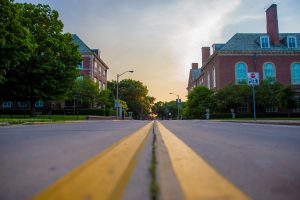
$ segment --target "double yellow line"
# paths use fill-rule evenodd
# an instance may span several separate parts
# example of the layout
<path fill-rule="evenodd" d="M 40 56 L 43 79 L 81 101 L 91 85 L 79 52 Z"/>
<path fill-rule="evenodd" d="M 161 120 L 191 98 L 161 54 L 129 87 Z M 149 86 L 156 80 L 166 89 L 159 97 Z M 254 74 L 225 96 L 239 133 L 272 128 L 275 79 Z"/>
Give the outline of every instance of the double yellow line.
<path fill-rule="evenodd" d="M 134 158 L 139 150 L 142 146 L 153 125 L 153 121 L 134 133 L 113 145 L 97 156 L 86 162 L 73 171 L 63 177 L 55 183 L 32 198 L 35 200 L 63 200 L 67 199 L 74 200 L 111 199 L 120 199 L 120 198 L 133 169 L 134 165 Z"/>
<path fill-rule="evenodd" d="M 115 144 L 97 156 L 88 161 L 53 184 L 35 196 L 33 199 L 38 200 L 42 199 L 45 200 L 51 199 L 55 200 L 64 199 L 80 200 L 85 199 L 120 199 L 134 167 L 134 158 L 142 147 L 154 124 L 151 122 L 134 133 Z M 238 199 L 238 200 L 249 199 L 245 194 L 224 178 L 217 172 L 197 154 L 195 152 L 160 123 L 156 121 L 155 125 L 162 139 L 166 148 L 171 162 L 172 168 L 166 170 L 173 170 L 182 191 L 184 199 L 189 200 L 198 200 L 205 199 L 209 200 Z"/>

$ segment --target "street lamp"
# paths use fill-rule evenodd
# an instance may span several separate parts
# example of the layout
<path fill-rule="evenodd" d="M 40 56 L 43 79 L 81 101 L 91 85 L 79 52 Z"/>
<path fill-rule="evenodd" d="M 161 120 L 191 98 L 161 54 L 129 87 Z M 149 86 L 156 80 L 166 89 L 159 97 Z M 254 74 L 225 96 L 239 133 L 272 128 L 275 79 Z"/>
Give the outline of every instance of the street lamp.
<path fill-rule="evenodd" d="M 120 101 L 119 103 L 119 93 L 118 89 L 119 91 L 119 85 L 118 87 L 119 81 L 119 77 L 128 72 L 132 73 L 135 71 L 131 70 L 130 71 L 126 71 L 120 74 L 117 74 L 117 87 L 116 98 L 117 98 L 116 102 L 117 100 L 116 105 L 116 112 L 117 110 L 116 114 L 117 120 L 119 116 Z"/>
<path fill-rule="evenodd" d="M 177 96 L 177 112 L 178 110 L 177 115 L 177 120 L 179 120 L 179 95 L 174 93 L 170 93 L 168 94 L 172 94 L 176 96 Z"/>

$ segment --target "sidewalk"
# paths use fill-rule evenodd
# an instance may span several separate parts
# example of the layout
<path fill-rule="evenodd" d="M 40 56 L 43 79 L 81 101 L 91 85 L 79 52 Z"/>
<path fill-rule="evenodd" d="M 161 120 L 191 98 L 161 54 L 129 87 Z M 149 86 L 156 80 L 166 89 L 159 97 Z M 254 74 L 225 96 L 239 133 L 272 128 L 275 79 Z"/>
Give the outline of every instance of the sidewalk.
<path fill-rule="evenodd" d="M 223 122 L 240 123 L 246 123 L 263 124 L 267 124 L 284 125 L 293 125 L 300 126 L 300 120 L 262 120 L 260 119 L 255 121 L 253 120 L 211 120 L 209 121 Z"/>

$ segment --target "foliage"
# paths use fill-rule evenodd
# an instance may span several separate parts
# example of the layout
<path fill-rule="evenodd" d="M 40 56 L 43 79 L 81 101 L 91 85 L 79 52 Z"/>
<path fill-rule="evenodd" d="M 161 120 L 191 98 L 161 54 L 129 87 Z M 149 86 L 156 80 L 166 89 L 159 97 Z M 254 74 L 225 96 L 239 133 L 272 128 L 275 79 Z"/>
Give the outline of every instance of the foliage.
<path fill-rule="evenodd" d="M 75 97 L 75 99 L 78 105 L 79 102 L 80 107 L 92 107 L 94 106 L 96 101 L 99 97 L 99 86 L 98 84 L 93 82 L 92 80 L 88 78 L 84 78 L 83 80 L 78 80 L 76 81 L 75 86 L 71 92 L 68 97 L 68 100 L 72 101 Z"/>
<path fill-rule="evenodd" d="M 203 118 L 204 115 L 206 111 L 206 109 L 210 109 L 212 112 L 215 107 L 215 103 L 214 92 L 205 87 L 201 86 L 200 86 L 195 88 L 188 94 L 188 98 L 184 111 L 184 115 L 189 118 Z"/>
<path fill-rule="evenodd" d="M 229 112 L 231 108 L 236 110 L 243 102 L 247 101 L 247 99 L 250 99 L 251 95 L 251 90 L 246 84 L 236 85 L 231 84 L 224 87 L 224 88 L 217 91 L 215 96 L 217 107 L 219 111 Z"/>
<path fill-rule="evenodd" d="M 172 118 L 177 119 L 178 109 L 176 102 L 177 101 L 163 102 L 159 101 L 153 105 L 152 110 L 157 115 L 159 119 L 165 119 Z M 182 112 L 182 106 L 180 106 L 179 108 L 180 116 Z M 171 115 L 168 114 L 171 113 Z"/>
<path fill-rule="evenodd" d="M 283 85 L 279 83 L 274 81 L 265 80 L 261 82 L 261 83 L 258 88 L 257 86 L 256 92 L 256 95 L 257 105 L 263 107 L 261 108 L 275 107 L 279 107 L 280 105 L 280 100 L 281 90 L 283 86 Z"/>
<path fill-rule="evenodd" d="M 110 108 L 108 109 L 114 108 L 114 96 L 111 90 L 110 89 L 106 89 L 101 91 L 97 100 L 98 102 L 101 106 L 101 107 Z"/>
<path fill-rule="evenodd" d="M 133 116 L 136 118 L 143 118 L 143 116 L 149 114 L 151 111 L 151 107 L 153 104 L 155 99 L 154 98 L 147 95 L 148 94 L 148 90 L 147 88 L 142 82 L 130 79 L 123 79 L 119 84 L 119 99 L 124 101 L 127 103 L 129 112 L 133 112 Z M 116 81 L 111 81 L 113 82 L 108 82 L 108 88 L 112 91 L 116 91 Z M 112 95 L 115 100 L 116 96 Z"/>
<path fill-rule="evenodd" d="M 22 61 L 16 66 L 18 67 L 10 68 L 5 76 L 7 80 L 4 85 L 0 85 L 0 97 L 14 101 L 25 101 L 29 100 L 31 103 L 31 108 L 34 109 L 34 102 L 40 99 L 45 100 L 51 100 L 61 98 L 73 87 L 78 71 L 75 66 L 80 62 L 81 58 L 77 45 L 72 42 L 72 38 L 70 34 L 63 34 L 63 24 L 59 19 L 58 11 L 53 10 L 47 5 L 40 5 L 24 4 L 15 4 L 20 11 L 20 23 L 32 34 L 32 44 L 36 46 L 34 50 L 27 61 Z"/>
<path fill-rule="evenodd" d="M 20 9 L 14 4 L 12 0 L 1 0 L 0 3 L 0 64 L 0 84 L 6 80 L 5 76 L 8 70 L 14 68 L 22 62 L 28 60 L 34 50 L 38 46 L 31 41 L 33 40 L 31 32 L 29 31 L 27 27 L 22 26 L 21 22 Z"/>

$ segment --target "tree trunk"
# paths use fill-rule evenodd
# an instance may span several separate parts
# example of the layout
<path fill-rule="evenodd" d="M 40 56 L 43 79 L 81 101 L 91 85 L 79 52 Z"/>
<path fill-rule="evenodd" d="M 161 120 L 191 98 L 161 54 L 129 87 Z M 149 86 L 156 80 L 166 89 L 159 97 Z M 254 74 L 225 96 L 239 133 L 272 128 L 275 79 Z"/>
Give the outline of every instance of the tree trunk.
<path fill-rule="evenodd" d="M 34 100 L 30 100 L 30 115 L 32 118 L 35 114 L 35 101 Z"/>

